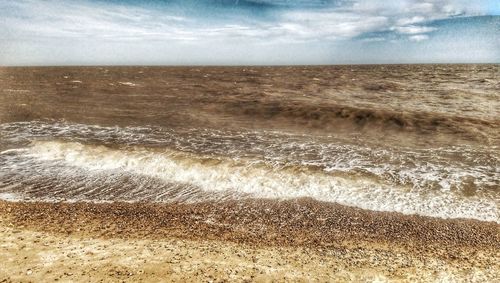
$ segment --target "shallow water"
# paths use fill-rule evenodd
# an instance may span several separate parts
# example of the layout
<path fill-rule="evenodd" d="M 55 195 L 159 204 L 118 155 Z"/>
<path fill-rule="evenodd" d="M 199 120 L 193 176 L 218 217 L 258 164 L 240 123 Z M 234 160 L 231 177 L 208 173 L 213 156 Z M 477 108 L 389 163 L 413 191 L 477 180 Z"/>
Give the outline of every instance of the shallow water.
<path fill-rule="evenodd" d="M 448 218 L 468 218 L 500 222 L 498 206 L 500 202 L 499 94 L 498 65 L 404 65 L 386 66 L 183 68 L 138 67 L 38 68 L 0 68 L 0 199 L 22 200 L 199 202 L 253 197 L 282 199 L 305 197 L 378 211 L 390 211 Z"/>

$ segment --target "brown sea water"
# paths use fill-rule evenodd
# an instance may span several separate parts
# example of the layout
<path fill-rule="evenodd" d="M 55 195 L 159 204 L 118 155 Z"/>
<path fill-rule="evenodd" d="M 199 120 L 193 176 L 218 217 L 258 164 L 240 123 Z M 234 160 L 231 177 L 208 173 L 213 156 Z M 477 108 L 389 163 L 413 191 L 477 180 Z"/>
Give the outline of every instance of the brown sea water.
<path fill-rule="evenodd" d="M 284 199 L 306 197 L 374 210 L 450 218 L 470 218 L 499 222 L 500 186 L 500 65 L 412 65 L 257 67 L 76 67 L 0 68 L 0 197 L 4 199 L 25 200 L 193 202 L 248 198 Z"/>

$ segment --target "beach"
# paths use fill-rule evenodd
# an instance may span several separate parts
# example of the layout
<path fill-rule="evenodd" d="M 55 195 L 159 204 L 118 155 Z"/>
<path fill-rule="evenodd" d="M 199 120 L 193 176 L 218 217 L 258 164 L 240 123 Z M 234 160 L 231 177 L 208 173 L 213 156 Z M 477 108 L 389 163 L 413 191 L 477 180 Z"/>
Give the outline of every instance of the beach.
<path fill-rule="evenodd" d="M 275 204 L 280 209 L 262 209 L 262 203 L 248 203 L 241 211 L 234 208 L 240 204 L 214 205 L 187 205 L 173 206 L 142 204 L 90 204 L 2 203 L 0 207 L 2 215 L 2 254 L 5 270 L 1 279 L 22 280 L 52 279 L 85 281 L 114 280 L 174 280 L 183 281 L 187 280 L 288 281 L 310 281 L 353 280 L 360 281 L 387 280 L 407 281 L 464 280 L 481 280 L 492 281 L 499 276 L 498 253 L 500 245 L 500 236 L 497 224 L 463 220 L 451 221 L 388 214 L 372 215 L 372 221 L 367 221 L 368 212 L 314 203 L 311 199 Z M 344 221 L 324 219 L 325 215 L 343 215 Z M 289 217 L 283 211 L 301 215 L 297 218 Z"/>

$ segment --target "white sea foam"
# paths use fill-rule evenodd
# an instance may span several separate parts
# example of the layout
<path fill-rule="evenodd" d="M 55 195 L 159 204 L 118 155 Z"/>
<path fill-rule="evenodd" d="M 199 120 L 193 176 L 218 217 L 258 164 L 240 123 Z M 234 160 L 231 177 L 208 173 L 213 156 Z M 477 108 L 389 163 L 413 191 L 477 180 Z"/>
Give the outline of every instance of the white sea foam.
<path fill-rule="evenodd" d="M 29 90 L 17 89 L 3 89 L 3 91 L 10 92 L 22 93 L 26 93 L 30 92 Z"/>
<path fill-rule="evenodd" d="M 175 151 L 156 152 L 140 148 L 128 149 L 112 149 L 102 146 L 92 146 L 74 142 L 43 141 L 34 143 L 25 154 L 31 158 L 49 162 L 57 161 L 69 166 L 59 173 L 63 174 L 73 167 L 85 170 L 91 174 L 117 170 L 157 178 L 169 183 L 189 184 L 206 192 L 225 192 L 237 195 L 247 194 L 254 197 L 285 199 L 299 197 L 311 197 L 318 200 L 338 203 L 378 211 L 394 211 L 406 214 L 415 214 L 447 218 L 470 218 L 500 223 L 498 205 L 498 199 L 485 197 L 472 196 L 468 197 L 448 191 L 434 190 L 424 191 L 409 187 L 386 184 L 373 179 L 361 176 L 354 177 L 340 176 L 320 171 L 308 171 L 302 168 L 292 168 L 274 167 L 263 161 L 241 158 L 236 161 L 228 158 L 208 158 L 198 155 Z"/>
<path fill-rule="evenodd" d="M 497 165 L 500 161 L 498 154 L 499 148 L 494 146 L 483 148 L 465 145 L 443 148 L 415 149 L 375 147 L 348 140 L 340 140 L 330 137 L 326 140 L 287 134 L 282 132 L 262 131 L 237 132 L 199 129 L 187 129 L 180 132 L 169 129 L 149 127 L 106 127 L 93 125 L 66 123 L 50 123 L 33 121 L 16 123 L 0 124 L 0 134 L 4 141 L 14 145 L 35 139 L 60 139 L 83 142 L 91 140 L 106 144 L 137 145 L 153 145 L 158 148 L 171 148 L 179 151 L 231 157 L 233 159 L 252 158 L 264 161 L 276 167 L 297 166 L 314 166 L 333 174 L 340 172 L 370 174 L 386 184 L 404 185 L 415 190 L 463 191 L 472 190 L 473 194 L 494 196 L 498 194 L 500 172 Z"/>
<path fill-rule="evenodd" d="M 17 194 L 9 192 L 0 192 L 0 199 L 3 200 L 13 202 L 15 202 L 23 200 L 23 198 Z"/>
<path fill-rule="evenodd" d="M 415 149 L 381 147 L 329 137 L 323 139 L 270 131 L 251 131 L 243 132 L 200 129 L 175 129 L 148 127 L 110 127 L 72 123 L 32 121 L 0 124 L 0 134 L 4 149 L 23 146 L 30 140 L 52 140 L 48 142 L 36 142 L 30 147 L 0 152 L 0 192 L 22 192 L 24 197 L 47 200 L 51 198 L 99 201 L 123 200 L 164 201 L 189 201 L 226 199 L 226 193 L 234 197 L 244 197 L 247 193 L 256 197 L 285 198 L 309 196 L 317 199 L 370 209 L 446 217 L 462 217 L 498 221 L 499 188 L 498 147 L 492 146 L 485 148 L 463 145 L 444 148 Z M 99 144 L 118 145 L 122 150 L 85 145 L 88 141 Z M 146 146 L 171 151 L 154 152 L 141 146 Z M 4 189 L 11 184 L 24 184 L 9 190 Z"/>
<path fill-rule="evenodd" d="M 120 85 L 131 86 L 131 87 L 136 86 L 137 86 L 137 84 L 130 82 L 118 82 Z"/>

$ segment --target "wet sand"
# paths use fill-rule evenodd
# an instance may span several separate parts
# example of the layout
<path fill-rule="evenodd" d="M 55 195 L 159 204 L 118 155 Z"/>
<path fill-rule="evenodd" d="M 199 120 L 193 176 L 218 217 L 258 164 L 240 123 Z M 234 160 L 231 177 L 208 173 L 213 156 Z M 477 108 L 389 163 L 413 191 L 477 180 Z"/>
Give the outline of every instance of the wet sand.
<path fill-rule="evenodd" d="M 48 280 L 52 279 L 90 281 L 108 280 L 153 281 L 161 279 L 169 281 L 202 280 L 308 281 L 353 280 L 359 281 L 386 280 L 430 281 L 451 280 L 492 281 L 500 276 L 500 232 L 498 223 L 469 220 L 447 220 L 390 213 L 374 212 L 304 199 L 287 201 L 251 200 L 234 202 L 191 204 L 77 203 L 0 203 L 1 227 L 1 260 L 6 263 L 0 274 L 0 280 Z"/>

